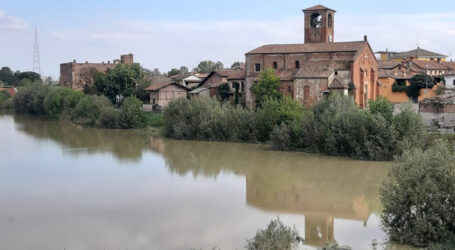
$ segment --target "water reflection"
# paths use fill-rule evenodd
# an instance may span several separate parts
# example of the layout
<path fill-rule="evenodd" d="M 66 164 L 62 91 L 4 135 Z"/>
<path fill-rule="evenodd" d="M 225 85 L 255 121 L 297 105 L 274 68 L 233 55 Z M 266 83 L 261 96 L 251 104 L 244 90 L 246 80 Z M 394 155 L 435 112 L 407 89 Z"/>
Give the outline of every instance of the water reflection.
<path fill-rule="evenodd" d="M 264 146 L 257 145 L 210 142 L 174 141 L 151 138 L 151 148 L 165 157 L 167 166 L 171 172 L 185 175 L 190 172 L 195 176 L 215 177 L 224 171 L 246 176 L 246 200 L 247 204 L 266 211 L 297 214 L 305 215 L 305 234 L 306 244 L 318 247 L 334 240 L 334 218 L 362 221 L 365 227 L 371 213 L 378 213 L 381 209 L 377 190 L 381 179 L 386 175 L 387 170 L 386 163 L 380 162 L 373 162 L 353 161 L 348 159 L 309 154 L 290 152 L 279 152 L 266 150 Z"/>
<path fill-rule="evenodd" d="M 377 189 L 381 179 L 385 177 L 388 164 L 381 162 L 366 162 L 347 159 L 295 152 L 280 152 L 267 150 L 264 145 L 259 145 L 210 142 L 178 141 L 151 137 L 146 130 L 112 130 L 84 129 L 70 124 L 44 120 L 36 117 L 22 116 L 13 116 L 16 129 L 38 140 L 51 141 L 60 144 L 66 154 L 71 156 L 103 154 L 110 153 L 120 162 L 143 162 L 144 154 L 151 151 L 159 155 L 164 161 L 167 171 L 173 175 L 184 177 L 190 174 L 195 179 L 203 179 L 216 180 L 221 177 L 225 178 L 225 174 L 233 174 L 245 179 L 245 203 L 249 206 L 273 214 L 281 214 L 304 215 L 304 232 L 307 245 L 318 247 L 336 239 L 340 241 L 336 234 L 337 220 L 342 219 L 361 222 L 365 228 L 372 214 L 378 214 L 381 210 Z M 241 204 L 229 204 L 229 209 L 238 210 Z M 168 188 L 172 188 L 175 179 L 164 184 Z M 180 197 L 181 200 L 188 200 L 194 197 Z M 242 235 L 243 239 L 250 236 Z M 157 214 L 152 216 L 161 217 Z"/>

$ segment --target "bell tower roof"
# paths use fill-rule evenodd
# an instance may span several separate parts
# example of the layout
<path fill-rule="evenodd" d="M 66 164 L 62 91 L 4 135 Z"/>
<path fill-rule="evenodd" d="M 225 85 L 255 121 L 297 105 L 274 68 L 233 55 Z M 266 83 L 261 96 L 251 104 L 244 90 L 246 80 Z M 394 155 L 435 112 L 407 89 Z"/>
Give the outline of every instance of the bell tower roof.
<path fill-rule="evenodd" d="M 324 10 L 329 10 L 335 12 L 336 12 L 335 10 L 328 8 L 322 5 L 318 5 L 305 9 L 303 9 L 303 12 L 309 11 Z"/>

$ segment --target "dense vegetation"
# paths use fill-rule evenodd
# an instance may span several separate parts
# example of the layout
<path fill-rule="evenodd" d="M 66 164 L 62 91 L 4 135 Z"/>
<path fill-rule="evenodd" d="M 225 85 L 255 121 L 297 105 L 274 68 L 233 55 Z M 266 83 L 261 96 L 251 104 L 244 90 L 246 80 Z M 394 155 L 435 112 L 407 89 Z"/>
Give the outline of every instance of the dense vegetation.
<path fill-rule="evenodd" d="M 18 91 L 12 99 L 14 110 L 18 113 L 45 115 L 52 119 L 69 119 L 78 124 L 85 126 L 92 126 L 106 128 L 119 128 L 123 129 L 132 128 L 142 128 L 148 126 L 161 126 L 162 121 L 158 114 L 149 113 L 141 110 L 142 102 L 133 96 L 123 99 L 123 101 L 117 105 L 113 105 L 111 101 L 106 96 L 90 95 L 85 95 L 81 92 L 74 91 L 70 89 L 62 87 L 55 87 L 37 83 L 18 88 Z"/>
<path fill-rule="evenodd" d="M 281 249 L 286 250 L 297 249 L 300 243 L 303 243 L 303 239 L 299 235 L 298 231 L 294 228 L 289 227 L 285 225 L 277 218 L 276 220 L 272 220 L 268 225 L 266 229 L 259 229 L 253 239 L 247 240 L 247 244 L 246 249 L 252 250 L 273 249 Z"/>
<path fill-rule="evenodd" d="M 396 155 L 400 155 L 403 150 L 420 143 L 423 138 L 423 126 L 419 115 L 408 108 L 394 117 L 391 103 L 386 100 L 382 99 L 370 103 L 370 110 L 363 110 L 359 108 L 351 97 L 338 94 L 334 94 L 317 103 L 311 110 L 305 110 L 299 103 L 294 101 L 289 97 L 284 97 L 280 99 L 266 98 L 256 112 L 226 103 L 222 103 L 209 98 L 180 99 L 172 101 L 164 111 L 164 131 L 166 136 L 178 139 L 186 139 L 247 142 L 270 142 L 273 148 L 283 150 L 302 150 L 310 152 L 323 152 L 331 155 L 348 156 L 361 159 L 376 160 L 391 160 Z"/>
<path fill-rule="evenodd" d="M 437 139 L 434 144 L 425 150 L 418 148 L 405 151 L 390 171 L 389 177 L 380 190 L 383 205 L 382 224 L 392 240 L 411 245 L 423 247 L 432 244 L 432 249 L 452 249 L 449 245 L 454 246 L 455 222 L 455 168 L 453 150 L 453 146 L 449 146 L 447 142 Z"/>
<path fill-rule="evenodd" d="M 36 81 L 41 80 L 41 76 L 38 74 L 34 72 L 22 72 L 18 71 L 14 72 L 8 67 L 2 67 L 0 70 L 0 82 L 5 86 L 12 86 L 16 87 L 19 86 L 23 86 L 29 83 Z"/>

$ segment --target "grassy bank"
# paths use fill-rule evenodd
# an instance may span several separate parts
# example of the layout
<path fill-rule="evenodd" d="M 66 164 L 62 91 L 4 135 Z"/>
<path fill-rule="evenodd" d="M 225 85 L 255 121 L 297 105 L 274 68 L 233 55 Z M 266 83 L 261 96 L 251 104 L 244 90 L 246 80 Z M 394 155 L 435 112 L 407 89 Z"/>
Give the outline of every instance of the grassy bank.
<path fill-rule="evenodd" d="M 58 87 L 39 84 L 30 84 L 23 87 L 19 87 L 17 92 L 13 98 L 9 97 L 7 98 L 0 96 L 0 108 L 7 109 L 12 109 L 16 112 L 22 114 L 43 115 L 53 119 L 61 119 L 70 120 L 75 123 L 83 126 L 116 129 L 133 129 L 149 127 L 161 127 L 163 122 L 162 116 L 158 114 L 146 112 L 142 110 L 142 102 L 134 97 L 129 97 L 125 99 L 117 105 L 113 105 L 111 101 L 106 97 L 101 95 L 85 95 L 81 92 L 62 87 Z"/>

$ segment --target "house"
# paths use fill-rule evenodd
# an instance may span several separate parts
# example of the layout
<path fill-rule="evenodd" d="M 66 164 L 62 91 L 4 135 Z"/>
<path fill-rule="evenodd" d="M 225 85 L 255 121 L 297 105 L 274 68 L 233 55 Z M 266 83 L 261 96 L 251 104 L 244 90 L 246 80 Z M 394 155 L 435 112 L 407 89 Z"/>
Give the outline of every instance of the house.
<path fill-rule="evenodd" d="M 74 90 L 83 90 L 85 85 L 91 81 L 92 81 L 92 74 L 97 71 L 105 73 L 109 69 L 113 69 L 119 64 L 134 64 L 133 54 L 128 54 L 126 55 L 121 55 L 121 60 L 117 59 L 112 62 L 112 64 L 109 60 L 106 64 L 105 62 L 99 63 L 90 63 L 86 61 L 85 63 L 77 63 L 75 59 L 73 62 L 65 63 L 60 64 L 60 85 L 70 88 Z"/>
<path fill-rule="evenodd" d="M 189 73 L 182 73 L 171 77 L 172 80 L 182 85 L 191 89 L 198 87 L 203 80 L 210 74 L 208 73 L 207 73 L 187 72 Z"/>
<path fill-rule="evenodd" d="M 386 98 L 393 103 L 402 103 L 409 102 L 409 98 L 404 89 L 411 84 L 410 79 L 417 74 L 425 74 L 427 71 L 421 68 L 421 61 L 411 61 L 399 63 L 390 59 L 385 61 L 378 61 L 379 71 L 378 80 L 380 84 L 380 96 Z M 438 83 L 440 82 L 440 74 L 435 76 L 436 85 L 432 88 L 427 90 L 421 89 L 419 100 L 420 101 L 425 98 L 436 97 L 436 91 L 439 87 Z M 440 63 L 433 62 L 438 65 L 431 64 L 437 68 Z M 425 62 L 431 62 L 430 60 Z"/>
<path fill-rule="evenodd" d="M 13 97 L 17 91 L 18 90 L 14 87 L 0 87 L 0 92 L 3 91 L 4 91 L 8 92 L 11 97 Z"/>
<path fill-rule="evenodd" d="M 388 51 L 388 48 L 384 51 L 379 51 L 375 53 L 379 54 L 380 60 L 392 60 L 396 62 L 407 61 L 424 61 L 445 62 L 447 57 L 448 56 L 434 52 L 419 48 L 418 46 L 416 49 L 408 51 L 402 52 L 396 52 Z"/>
<path fill-rule="evenodd" d="M 161 107 L 166 107 L 170 101 L 181 97 L 186 98 L 189 88 L 186 87 L 174 81 L 164 81 L 162 82 L 158 82 L 147 88 L 145 90 L 150 93 L 150 104 L 154 106 L 157 105 Z"/>
<path fill-rule="evenodd" d="M 419 112 L 423 119 L 425 125 L 430 127 L 434 126 L 448 128 L 455 128 L 455 93 L 450 93 L 431 98 L 427 98 L 420 102 L 419 103 Z"/>
<path fill-rule="evenodd" d="M 212 72 L 201 82 L 199 86 L 203 88 L 208 88 L 210 97 L 213 97 L 217 95 L 217 88 L 224 84 L 228 84 L 230 89 L 231 94 L 234 95 L 236 86 L 237 84 L 239 89 L 238 91 L 242 96 L 245 91 L 245 71 L 243 67 L 239 67 L 232 69 L 216 70 Z"/>
<path fill-rule="evenodd" d="M 455 71 L 454 73 L 443 75 L 445 82 L 445 87 L 446 89 L 455 90 Z"/>
<path fill-rule="evenodd" d="M 341 42 L 335 42 L 334 33 L 334 20 L 335 10 L 319 5 L 303 10 L 305 18 L 305 42 L 301 44 L 274 44 L 262 46 L 246 53 L 246 87 L 245 92 L 247 105 L 254 106 L 254 98 L 250 90 L 257 81 L 261 72 L 269 68 L 274 68 L 281 79 L 280 92 L 289 95 L 306 107 L 310 107 L 331 91 L 337 91 L 352 95 L 359 106 L 364 107 L 368 106 L 368 100 L 374 100 L 379 96 L 378 65 L 376 58 L 365 36 L 363 41 Z"/>

